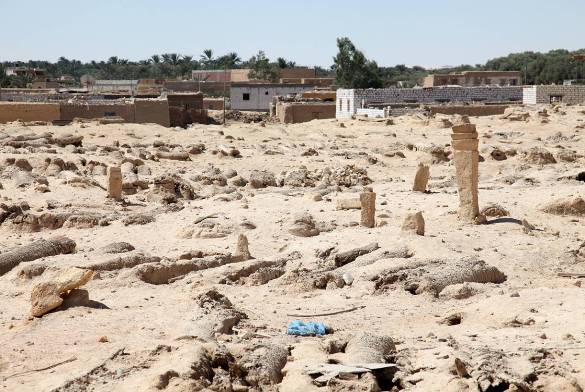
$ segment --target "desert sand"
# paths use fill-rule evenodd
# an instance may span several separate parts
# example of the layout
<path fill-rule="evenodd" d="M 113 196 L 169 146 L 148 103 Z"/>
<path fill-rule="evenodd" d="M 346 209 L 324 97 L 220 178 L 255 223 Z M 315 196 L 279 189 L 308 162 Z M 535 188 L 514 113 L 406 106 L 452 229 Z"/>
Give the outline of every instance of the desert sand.
<path fill-rule="evenodd" d="M 577 106 L 518 107 L 503 116 L 470 118 L 479 136 L 479 205 L 488 223 L 475 224 L 458 220 L 459 201 L 451 146 L 451 125 L 466 121 L 458 116 L 405 115 L 389 121 L 376 119 L 320 120 L 294 125 L 231 122 L 226 125 L 194 125 L 186 130 L 152 125 L 79 122 L 63 127 L 17 123 L 0 125 L 0 261 L 36 241 L 65 237 L 75 242 L 75 248 L 16 264 L 0 276 L 0 391 L 310 391 L 314 390 L 505 391 L 581 391 L 585 384 L 585 288 L 581 288 L 585 272 L 584 185 L 585 107 Z M 359 198 L 366 186 L 375 192 L 375 227 L 362 227 L 360 209 L 337 209 L 338 203 Z M 330 331 L 324 336 L 287 336 L 287 324 L 294 320 L 324 322 Z M 122 167 L 123 191 L 121 199 L 108 198 L 106 167 Z M 412 191 L 419 163 L 429 166 L 430 177 L 425 192 Z M 319 378 L 318 368 L 333 363 L 346 365 L 340 375 Z M 424 220 L 424 235 L 416 234 L 416 223 L 403 224 L 406 217 L 421 211 Z M 344 252 L 363 247 L 368 248 L 349 257 Z M 391 365 L 351 371 L 369 364 Z M 51 294 L 58 303 L 44 307 Z"/>

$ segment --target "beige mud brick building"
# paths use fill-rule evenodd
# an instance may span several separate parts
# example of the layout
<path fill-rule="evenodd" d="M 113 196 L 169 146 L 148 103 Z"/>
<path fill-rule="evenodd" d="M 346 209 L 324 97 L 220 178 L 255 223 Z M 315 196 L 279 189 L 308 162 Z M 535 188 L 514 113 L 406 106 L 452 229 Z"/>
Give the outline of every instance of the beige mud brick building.
<path fill-rule="evenodd" d="M 428 87 L 447 86 L 452 85 L 468 87 L 477 86 L 517 86 L 521 85 L 521 71 L 465 71 L 460 73 L 436 74 L 429 75 L 423 79 L 423 87 Z"/>

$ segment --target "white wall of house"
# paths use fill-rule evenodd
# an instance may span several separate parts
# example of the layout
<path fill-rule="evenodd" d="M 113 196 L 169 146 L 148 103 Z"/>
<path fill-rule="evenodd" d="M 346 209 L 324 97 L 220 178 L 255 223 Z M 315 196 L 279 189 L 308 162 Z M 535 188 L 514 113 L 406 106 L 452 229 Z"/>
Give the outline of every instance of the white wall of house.
<path fill-rule="evenodd" d="M 231 110 L 258 111 L 269 111 L 271 101 L 274 96 L 284 96 L 290 94 L 294 94 L 313 90 L 315 86 L 309 85 L 275 84 L 257 84 L 259 85 L 250 84 L 242 85 L 232 84 L 230 91 Z"/>

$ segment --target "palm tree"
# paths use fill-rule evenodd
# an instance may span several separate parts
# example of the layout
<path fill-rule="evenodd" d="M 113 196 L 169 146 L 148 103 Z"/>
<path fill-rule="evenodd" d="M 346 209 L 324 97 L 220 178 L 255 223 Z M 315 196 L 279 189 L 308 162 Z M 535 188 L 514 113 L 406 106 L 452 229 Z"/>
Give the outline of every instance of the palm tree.
<path fill-rule="evenodd" d="M 159 64 L 161 59 L 159 55 L 157 54 L 153 55 L 152 55 L 150 59 L 151 59 L 151 61 L 155 64 Z"/>
<path fill-rule="evenodd" d="M 213 58 L 213 50 L 211 49 L 205 49 L 202 54 L 201 57 L 202 61 L 203 60 L 211 61 Z"/>
<path fill-rule="evenodd" d="M 184 76 L 189 73 L 188 77 L 190 78 L 190 75 L 191 71 L 194 67 L 193 66 L 193 56 L 182 56 L 179 66 L 181 70 L 181 75 Z"/>
<path fill-rule="evenodd" d="M 174 66 L 178 65 L 179 62 L 182 56 L 178 54 L 174 53 L 166 53 L 161 55 L 164 63 Z"/>
<path fill-rule="evenodd" d="M 236 68 L 240 63 L 241 65 L 241 59 L 236 52 L 230 52 L 225 55 L 221 57 L 218 61 L 222 67 L 230 68 L 231 69 Z"/>
<path fill-rule="evenodd" d="M 171 64 L 174 66 L 176 66 L 179 62 L 182 56 L 175 53 L 171 53 L 170 56 Z"/>
<path fill-rule="evenodd" d="M 200 57 L 201 58 L 201 62 L 204 66 L 204 68 L 208 68 L 206 69 L 212 68 L 215 61 L 213 57 L 213 50 L 211 49 L 205 49 Z"/>

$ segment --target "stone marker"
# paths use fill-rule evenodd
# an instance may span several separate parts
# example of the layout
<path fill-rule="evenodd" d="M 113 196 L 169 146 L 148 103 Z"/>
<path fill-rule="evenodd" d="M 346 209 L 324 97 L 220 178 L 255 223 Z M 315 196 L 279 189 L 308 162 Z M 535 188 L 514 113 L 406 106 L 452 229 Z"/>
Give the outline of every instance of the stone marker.
<path fill-rule="evenodd" d="M 376 194 L 369 187 L 364 189 L 364 192 L 360 194 L 361 208 L 361 225 L 365 227 L 372 228 L 375 226 L 375 204 Z"/>
<path fill-rule="evenodd" d="M 120 167 L 114 167 L 110 166 L 107 170 L 107 177 L 108 185 L 107 183 L 108 198 L 112 198 L 116 200 L 120 200 L 122 196 L 122 176 Z"/>
<path fill-rule="evenodd" d="M 454 151 L 454 158 L 460 203 L 458 214 L 459 219 L 470 222 L 474 222 L 479 217 L 478 194 L 478 164 L 479 160 L 478 147 L 478 136 L 474 124 L 463 124 L 452 127 L 453 132 L 452 137 L 452 143 Z"/>
<path fill-rule="evenodd" d="M 429 166 L 422 164 L 424 163 L 419 163 L 417 171 L 415 177 L 413 187 L 413 191 L 420 192 L 425 192 L 430 175 L 430 171 Z"/>
<path fill-rule="evenodd" d="M 239 261 L 244 261 L 252 259 L 252 257 L 249 251 L 248 245 L 248 241 L 247 237 L 243 234 L 240 234 L 238 237 L 237 245 L 234 257 L 236 259 Z"/>
<path fill-rule="evenodd" d="M 402 231 L 407 232 L 412 232 L 418 235 L 424 236 L 425 230 L 425 222 L 423 217 L 422 212 L 418 212 L 414 214 L 408 214 L 405 219 L 402 226 Z"/>

